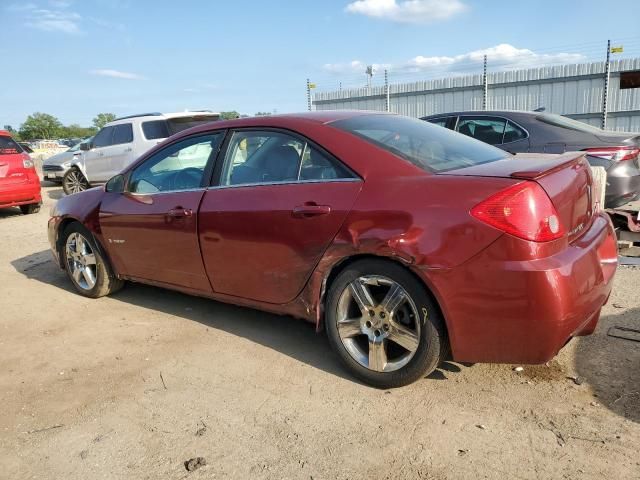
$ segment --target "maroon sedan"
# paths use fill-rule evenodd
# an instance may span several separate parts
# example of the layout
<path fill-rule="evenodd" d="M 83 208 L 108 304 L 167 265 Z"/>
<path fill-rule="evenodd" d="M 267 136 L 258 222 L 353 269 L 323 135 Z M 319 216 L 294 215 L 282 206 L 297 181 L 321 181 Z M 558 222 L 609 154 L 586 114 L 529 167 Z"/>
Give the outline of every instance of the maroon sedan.
<path fill-rule="evenodd" d="M 592 178 L 584 154 L 572 153 L 556 157 L 516 156 L 457 133 L 421 121 L 395 115 L 358 112 L 319 112 L 218 122 L 194 128 L 167 139 L 102 187 L 60 199 L 49 222 L 49 237 L 55 257 L 80 293 L 95 298 L 115 292 L 127 280 L 152 284 L 222 301 L 298 317 L 325 329 L 336 354 L 355 376 L 374 386 L 386 388 L 404 385 L 428 374 L 451 352 L 454 360 L 468 362 L 542 363 L 553 357 L 572 337 L 592 333 L 610 292 L 617 260 L 613 227 L 591 196 Z"/>

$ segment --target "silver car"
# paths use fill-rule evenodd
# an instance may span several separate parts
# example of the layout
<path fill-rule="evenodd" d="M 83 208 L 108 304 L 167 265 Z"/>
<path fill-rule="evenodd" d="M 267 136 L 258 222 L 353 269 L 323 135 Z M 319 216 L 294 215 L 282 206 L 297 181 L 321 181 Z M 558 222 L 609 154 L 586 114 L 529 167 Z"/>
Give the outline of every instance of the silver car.
<path fill-rule="evenodd" d="M 65 151 L 52 156 L 43 161 L 42 169 L 44 178 L 49 181 L 61 184 L 64 176 L 71 166 L 82 157 L 84 153 L 81 149 L 81 143 L 90 143 L 93 137 L 91 137 L 86 139 Z"/>

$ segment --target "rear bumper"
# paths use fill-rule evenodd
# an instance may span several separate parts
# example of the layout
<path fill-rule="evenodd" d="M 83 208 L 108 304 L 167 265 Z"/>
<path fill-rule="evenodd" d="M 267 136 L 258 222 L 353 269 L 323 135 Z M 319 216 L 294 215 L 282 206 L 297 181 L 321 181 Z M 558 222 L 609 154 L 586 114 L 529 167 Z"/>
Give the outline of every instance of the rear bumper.
<path fill-rule="evenodd" d="M 608 300 L 617 263 L 614 230 L 607 216 L 600 212 L 595 218 L 590 228 L 577 240 L 557 254 L 540 259 L 525 261 L 505 261 L 499 252 L 502 247 L 499 240 L 475 257 L 464 264 L 446 272 L 430 271 L 428 280 L 433 286 L 446 319 L 454 360 L 471 362 L 526 363 L 543 363 L 554 357 L 573 336 L 587 335 L 593 332 L 599 318 L 601 308 Z"/>
<path fill-rule="evenodd" d="M 0 186 L 0 208 L 10 207 L 38 203 L 38 204 L 42 203 L 40 182 L 39 181 L 28 182 L 17 184 Z"/>

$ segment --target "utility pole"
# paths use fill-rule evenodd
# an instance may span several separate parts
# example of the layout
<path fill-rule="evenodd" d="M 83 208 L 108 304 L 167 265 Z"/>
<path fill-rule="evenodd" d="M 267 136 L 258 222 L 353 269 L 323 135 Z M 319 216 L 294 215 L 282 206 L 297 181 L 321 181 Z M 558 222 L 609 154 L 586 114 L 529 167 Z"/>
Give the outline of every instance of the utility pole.
<path fill-rule="evenodd" d="M 484 55 L 483 70 L 483 96 L 482 109 L 486 111 L 488 107 L 488 88 L 487 65 L 487 55 Z"/>
<path fill-rule="evenodd" d="M 610 66 L 611 46 L 611 42 L 609 39 L 607 42 L 607 47 L 605 68 L 604 89 L 603 94 L 602 117 L 601 127 L 604 131 L 606 129 L 608 109 L 608 100 L 610 77 Z"/>
<path fill-rule="evenodd" d="M 372 65 L 368 65 L 366 68 L 365 73 L 367 76 L 367 86 L 369 90 L 371 90 L 372 82 L 373 71 L 373 67 Z"/>
<path fill-rule="evenodd" d="M 307 95 L 308 111 L 311 111 L 312 109 L 311 89 L 311 84 L 309 78 L 307 78 L 306 83 Z"/>
<path fill-rule="evenodd" d="M 386 112 L 390 112 L 390 89 L 388 77 L 388 70 L 386 69 L 384 70 L 385 92 L 385 108 Z"/>

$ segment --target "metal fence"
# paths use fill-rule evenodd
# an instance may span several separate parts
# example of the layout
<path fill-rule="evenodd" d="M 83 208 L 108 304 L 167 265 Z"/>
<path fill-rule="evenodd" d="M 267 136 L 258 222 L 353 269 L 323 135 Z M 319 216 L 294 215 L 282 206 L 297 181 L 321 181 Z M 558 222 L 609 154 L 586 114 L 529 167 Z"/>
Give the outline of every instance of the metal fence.
<path fill-rule="evenodd" d="M 391 83 L 385 70 L 385 84 L 320 92 L 308 91 L 310 107 L 318 110 L 347 109 L 389 111 L 409 116 L 416 117 L 461 110 L 502 110 L 506 109 L 529 110 L 545 107 L 547 112 L 561 114 L 597 126 L 602 126 L 604 117 L 607 129 L 622 131 L 640 131 L 640 88 L 620 89 L 620 72 L 640 70 L 640 57 L 615 60 L 610 61 L 610 79 L 607 86 L 607 61 L 560 65 L 476 74 L 402 83 Z M 606 114 L 602 109 L 606 104 Z"/>

